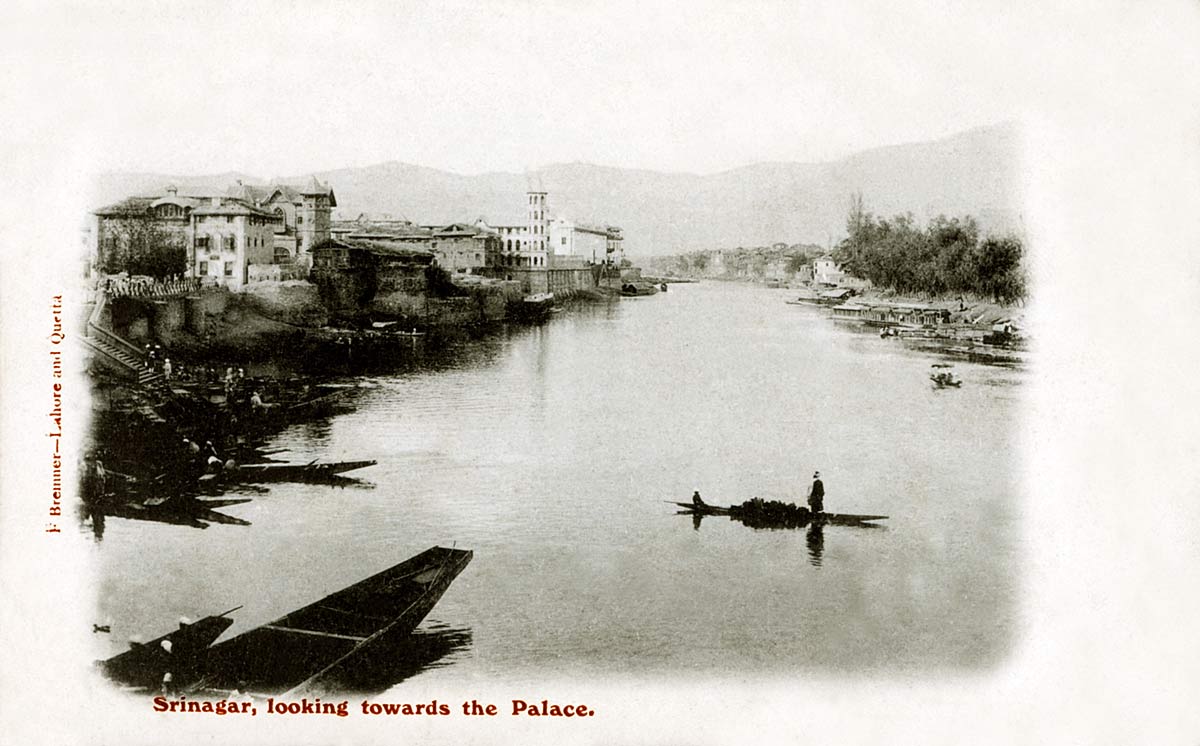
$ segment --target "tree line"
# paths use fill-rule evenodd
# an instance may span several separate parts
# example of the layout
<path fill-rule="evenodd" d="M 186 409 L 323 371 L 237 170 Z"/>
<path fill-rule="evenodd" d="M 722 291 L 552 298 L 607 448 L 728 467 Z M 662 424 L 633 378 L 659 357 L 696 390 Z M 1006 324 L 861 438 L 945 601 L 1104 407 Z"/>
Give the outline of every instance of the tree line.
<path fill-rule="evenodd" d="M 981 237 L 975 218 L 938 216 L 921 229 L 910 213 L 883 220 L 864 210 L 861 195 L 854 195 L 847 221 L 847 236 L 834 251 L 834 258 L 848 274 L 870 280 L 876 287 L 892 289 L 900 293 L 925 293 L 934 295 L 960 293 L 992 298 L 997 304 L 1024 300 L 1027 292 L 1023 242 L 1014 235 Z"/>

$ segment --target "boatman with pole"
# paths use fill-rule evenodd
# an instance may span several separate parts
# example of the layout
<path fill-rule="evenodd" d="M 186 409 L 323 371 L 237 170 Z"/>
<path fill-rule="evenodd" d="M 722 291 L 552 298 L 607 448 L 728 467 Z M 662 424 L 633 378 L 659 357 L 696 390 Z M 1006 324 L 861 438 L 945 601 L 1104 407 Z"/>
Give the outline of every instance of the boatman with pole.
<path fill-rule="evenodd" d="M 824 488 L 823 483 L 820 478 L 820 471 L 815 471 L 813 477 L 814 481 L 810 490 L 807 501 L 811 511 L 814 515 L 824 513 L 823 506 Z"/>

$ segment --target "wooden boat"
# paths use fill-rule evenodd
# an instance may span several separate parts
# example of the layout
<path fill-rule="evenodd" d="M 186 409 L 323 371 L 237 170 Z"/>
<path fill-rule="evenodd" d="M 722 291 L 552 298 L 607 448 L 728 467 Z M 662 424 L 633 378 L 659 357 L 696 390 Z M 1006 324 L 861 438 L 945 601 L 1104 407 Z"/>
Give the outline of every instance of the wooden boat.
<path fill-rule="evenodd" d="M 790 520 L 785 522 L 802 526 L 813 522 L 826 525 L 857 526 L 889 518 L 882 515 L 865 515 L 830 513 L 819 513 L 814 516 L 810 513 L 804 518 L 803 513 L 808 513 L 807 509 L 796 507 L 799 512 L 798 520 Z M 682 509 L 682 513 L 707 516 L 727 516 L 740 520 L 753 516 L 741 506 L 718 506 L 701 503 L 668 501 Z"/>
<path fill-rule="evenodd" d="M 171 671 L 173 680 L 177 675 L 188 676 L 188 671 L 194 671 L 208 647 L 234 622 L 227 616 L 240 608 L 239 606 L 217 615 L 209 616 L 192 623 L 181 622 L 179 628 L 146 643 L 132 642 L 129 650 L 111 658 L 96 663 L 97 668 L 108 678 L 123 685 L 140 688 L 155 689 L 159 688 L 166 673 Z"/>
<path fill-rule="evenodd" d="M 660 291 L 657 287 L 644 283 L 624 283 L 620 290 L 620 295 L 627 297 L 647 296 L 656 294 Z"/>
<path fill-rule="evenodd" d="M 305 464 L 279 463 L 264 463 L 240 465 L 200 477 L 201 482 L 215 481 L 249 483 L 280 482 L 321 482 L 328 481 L 346 472 L 368 467 L 377 464 L 374 460 L 349 461 L 322 463 L 312 462 Z"/>
<path fill-rule="evenodd" d="M 527 295 L 518 302 L 509 304 L 509 310 L 514 318 L 521 321 L 534 322 L 545 320 L 551 314 L 555 298 L 553 293 L 546 292 Z"/>
<path fill-rule="evenodd" d="M 388 322 L 372 322 L 370 327 L 374 330 L 383 332 L 388 336 L 413 337 L 418 337 L 425 336 L 427 332 L 419 331 L 414 327 L 409 329 L 402 329 L 398 327 L 400 322 L 396 321 Z"/>
<path fill-rule="evenodd" d="M 405 642 L 474 556 L 470 550 L 434 547 L 403 562 L 268 623 L 210 647 L 193 656 L 194 663 L 173 676 L 174 687 L 190 691 L 199 689 L 296 695 L 307 691 L 337 689 L 346 679 L 352 679 L 356 664 L 376 656 L 386 659 L 389 647 Z M 111 659 L 100 665 L 111 670 Z M 127 680 L 113 676 L 115 680 L 125 684 Z"/>
<path fill-rule="evenodd" d="M 930 367 L 936 369 L 929 377 L 935 388 L 960 387 L 962 383 L 961 379 L 958 379 L 952 371 L 952 366 L 948 364 L 935 364 Z"/>

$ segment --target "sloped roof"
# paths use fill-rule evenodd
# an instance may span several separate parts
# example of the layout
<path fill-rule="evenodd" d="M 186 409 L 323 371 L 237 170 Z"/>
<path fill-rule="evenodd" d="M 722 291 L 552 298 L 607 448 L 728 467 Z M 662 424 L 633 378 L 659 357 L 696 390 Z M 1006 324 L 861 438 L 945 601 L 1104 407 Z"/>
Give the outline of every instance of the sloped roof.
<path fill-rule="evenodd" d="M 328 184 L 324 184 L 318 181 L 314 175 L 309 180 L 299 191 L 301 195 L 308 196 L 328 196 L 331 206 L 337 207 L 336 198 L 332 189 Z"/>
<path fill-rule="evenodd" d="M 446 236 L 457 235 L 474 236 L 485 232 L 482 228 L 464 223 L 453 223 L 434 230 L 432 235 L 439 236 Z"/>
<path fill-rule="evenodd" d="M 95 210 L 94 214 L 101 217 L 123 217 L 144 216 L 156 199 L 156 197 L 130 197 L 113 204 Z"/>
<path fill-rule="evenodd" d="M 200 198 L 185 196 L 177 196 L 168 194 L 153 201 L 149 207 L 156 207 L 163 204 L 173 204 L 183 207 L 194 208 L 203 203 Z"/>
<path fill-rule="evenodd" d="M 386 240 L 376 238 L 366 239 L 344 237 L 346 238 L 332 238 L 322 242 L 314 247 L 314 251 L 324 248 L 334 248 L 357 249 L 380 255 L 419 258 L 433 256 L 433 252 L 420 246 L 405 242 Z"/>
<path fill-rule="evenodd" d="M 273 212 L 256 207 L 251 204 L 235 199 L 225 199 L 218 205 L 207 204 L 196 207 L 192 211 L 194 215 L 242 215 L 263 217 L 277 220 L 279 216 Z"/>

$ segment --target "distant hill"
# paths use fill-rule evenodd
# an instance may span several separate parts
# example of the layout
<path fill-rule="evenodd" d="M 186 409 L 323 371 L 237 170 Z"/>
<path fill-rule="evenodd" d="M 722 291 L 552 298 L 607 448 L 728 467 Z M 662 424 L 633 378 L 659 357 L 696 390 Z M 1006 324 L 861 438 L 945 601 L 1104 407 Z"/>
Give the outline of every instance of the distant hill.
<path fill-rule="evenodd" d="M 316 173 L 335 189 L 341 216 L 352 217 L 362 212 L 400 215 L 420 223 L 447 223 L 484 217 L 493 222 L 524 222 L 524 192 L 531 182 L 549 192 L 550 212 L 584 222 L 617 224 L 623 228 L 627 253 L 635 257 L 694 249 L 762 245 L 776 242 L 825 244 L 842 236 L 851 193 L 861 190 L 868 211 L 885 216 L 911 211 L 921 221 L 940 214 L 977 216 L 984 228 L 1004 232 L 1020 225 L 1019 136 L 1015 125 L 1004 124 L 975 129 L 939 140 L 878 148 L 826 163 L 761 163 L 708 175 L 614 168 L 581 163 L 550 165 L 528 174 L 496 173 L 465 175 L 396 162 Z M 96 204 L 110 203 L 129 195 L 157 191 L 167 184 L 224 188 L 239 178 L 248 183 L 263 183 L 263 179 L 232 173 L 188 178 L 153 174 L 107 174 L 97 182 Z M 307 178 L 306 174 L 284 180 L 298 183 Z"/>

